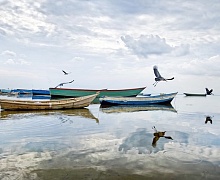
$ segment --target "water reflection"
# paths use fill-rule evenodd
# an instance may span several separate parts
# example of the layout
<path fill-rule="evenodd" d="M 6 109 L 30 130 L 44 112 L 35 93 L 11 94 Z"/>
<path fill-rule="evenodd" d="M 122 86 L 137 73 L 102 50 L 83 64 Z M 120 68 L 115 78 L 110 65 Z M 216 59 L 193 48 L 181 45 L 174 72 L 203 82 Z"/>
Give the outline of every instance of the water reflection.
<path fill-rule="evenodd" d="M 166 140 L 166 138 L 161 139 L 160 141 L 161 142 L 156 144 L 160 137 L 162 137 L 164 132 L 156 132 L 159 134 L 152 133 L 152 129 L 151 132 L 144 128 L 140 128 L 135 131 L 136 132 L 131 133 L 128 137 L 124 139 L 123 143 L 120 145 L 118 150 L 124 153 L 128 153 L 132 151 L 137 151 L 138 154 L 147 154 L 156 153 L 160 151 L 163 151 L 165 147 L 164 147 L 166 143 L 170 142 Z M 171 139 L 171 137 L 166 135 L 167 139 Z M 178 135 L 178 132 L 172 132 L 171 135 L 172 133 Z M 183 135 L 181 134 L 179 135 L 181 136 Z M 152 141 L 153 138 L 153 143 Z"/>
<path fill-rule="evenodd" d="M 8 111 L 6 110 L 0 111 L 0 118 L 3 119 L 8 119 L 12 118 L 14 116 L 23 116 L 21 117 L 27 116 L 42 115 L 59 114 L 69 116 L 80 116 L 84 118 L 91 119 L 96 121 L 96 123 L 99 123 L 99 119 L 94 116 L 88 108 L 82 108 L 80 109 L 75 109 L 57 110 L 49 110 L 51 111 L 45 110 L 38 110 L 24 111 L 26 110 L 20 111 Z M 61 122 L 64 123 L 68 121 L 68 119 L 64 118 L 66 116 L 60 116 Z"/>
<path fill-rule="evenodd" d="M 171 104 L 165 105 L 155 104 L 153 105 L 145 105 L 139 106 L 131 105 L 127 105 L 111 106 L 100 106 L 100 111 L 104 112 L 105 113 L 114 113 L 129 112 L 146 111 L 164 111 L 177 112 Z"/>
<path fill-rule="evenodd" d="M 209 121 L 211 125 L 212 124 L 212 120 L 210 116 L 206 116 L 205 124 L 207 124 Z"/>
<path fill-rule="evenodd" d="M 152 142 L 152 146 L 155 147 L 156 147 L 156 144 L 158 140 L 162 137 L 164 137 L 164 138 L 173 140 L 171 136 L 165 136 L 166 131 L 160 132 L 161 131 L 157 131 L 157 130 L 154 125 L 153 128 L 155 131 L 154 135 L 153 133 L 154 137 Z"/>

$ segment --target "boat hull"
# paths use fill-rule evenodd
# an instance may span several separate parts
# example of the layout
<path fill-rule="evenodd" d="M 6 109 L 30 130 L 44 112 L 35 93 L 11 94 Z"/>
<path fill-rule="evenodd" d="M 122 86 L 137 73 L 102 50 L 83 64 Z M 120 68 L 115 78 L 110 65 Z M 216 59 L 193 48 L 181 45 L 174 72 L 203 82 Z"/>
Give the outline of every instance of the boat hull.
<path fill-rule="evenodd" d="M 25 100 L 0 99 L 0 103 L 1 109 L 8 110 L 51 110 L 64 109 L 68 109 L 81 108 L 89 106 L 94 99 L 95 99 L 98 94 L 98 93 L 92 95 L 75 98 L 69 98 L 57 100 L 41 101 L 37 101 L 29 100 L 25 101 Z"/>
<path fill-rule="evenodd" d="M 51 94 L 51 98 L 69 97 L 79 97 L 93 94 L 98 91 L 101 93 L 96 97 L 99 98 L 104 96 L 108 96 L 112 97 L 116 96 L 129 97 L 135 97 L 147 87 L 140 87 L 142 88 L 124 89 L 113 90 L 103 89 L 99 90 L 87 89 L 77 89 L 59 88 L 49 88 L 50 94 Z"/>
<path fill-rule="evenodd" d="M 32 89 L 32 94 L 35 95 L 50 95 L 50 91 L 48 90 L 42 90 L 38 89 L 40 90 L 36 89 Z"/>
<path fill-rule="evenodd" d="M 188 93 L 183 93 L 187 96 L 206 96 L 206 94 L 200 94 Z"/>
<path fill-rule="evenodd" d="M 107 105 L 141 105 L 158 104 L 169 104 L 173 99 L 176 96 L 177 92 L 175 93 L 165 94 L 161 94 L 156 96 L 142 97 L 107 97 L 99 98 L 100 102 L 102 106 Z"/>

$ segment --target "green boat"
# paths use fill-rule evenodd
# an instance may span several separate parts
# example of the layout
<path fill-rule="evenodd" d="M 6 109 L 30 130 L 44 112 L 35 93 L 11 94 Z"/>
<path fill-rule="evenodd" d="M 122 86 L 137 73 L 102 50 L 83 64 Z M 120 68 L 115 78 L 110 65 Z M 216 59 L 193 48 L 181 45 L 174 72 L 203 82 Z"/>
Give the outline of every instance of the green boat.
<path fill-rule="evenodd" d="M 72 97 L 78 97 L 85 96 L 89 95 L 94 94 L 98 91 L 101 93 L 97 96 L 96 100 L 101 97 L 105 96 L 109 96 L 113 97 L 117 96 L 130 97 L 135 97 L 147 87 L 138 87 L 140 88 L 122 89 L 113 90 L 107 89 L 81 89 L 63 88 L 49 88 L 50 93 L 51 97 L 51 98 L 55 98 Z"/>
<path fill-rule="evenodd" d="M 187 96 L 206 96 L 206 94 L 199 94 L 195 93 L 197 94 L 193 93 L 183 93 Z"/>

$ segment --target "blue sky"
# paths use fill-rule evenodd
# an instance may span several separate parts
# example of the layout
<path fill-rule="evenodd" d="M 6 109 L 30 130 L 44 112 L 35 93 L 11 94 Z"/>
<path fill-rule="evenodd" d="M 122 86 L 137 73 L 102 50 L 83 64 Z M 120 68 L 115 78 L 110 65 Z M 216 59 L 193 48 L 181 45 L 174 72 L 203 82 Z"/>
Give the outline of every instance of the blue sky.
<path fill-rule="evenodd" d="M 145 92 L 155 93 L 160 92 L 205 92 L 205 87 L 214 89 L 214 94 L 220 94 L 220 33 L 220 1 L 216 0 L 209 1 L 203 0 L 187 1 L 173 0 L 139 0 L 135 1 L 127 0 L 54 0 L 39 0 L 35 1 L 27 0 L 0 0 L 0 88 L 45 88 L 54 87 L 62 82 L 70 81 L 74 79 L 74 83 L 64 86 L 78 88 L 107 88 L 111 89 L 140 87 L 147 86 Z M 153 87 L 154 80 L 153 65 L 157 65 L 162 76 L 169 78 L 174 76 L 175 80 L 168 82 L 160 82 L 157 86 Z M 71 73 L 66 76 L 62 74 L 62 69 Z"/>

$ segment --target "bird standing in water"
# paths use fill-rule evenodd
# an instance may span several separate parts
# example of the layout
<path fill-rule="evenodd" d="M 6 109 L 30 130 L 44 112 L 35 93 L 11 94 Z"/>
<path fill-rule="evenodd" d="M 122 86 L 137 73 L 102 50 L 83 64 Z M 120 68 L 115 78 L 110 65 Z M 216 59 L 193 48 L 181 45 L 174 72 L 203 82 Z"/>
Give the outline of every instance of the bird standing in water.
<path fill-rule="evenodd" d="M 156 77 L 155 80 L 154 85 L 153 83 L 154 87 L 155 87 L 159 81 L 164 81 L 171 80 L 175 79 L 173 78 L 175 77 L 169 78 L 168 79 L 161 76 L 158 70 L 158 67 L 155 65 L 153 68 L 154 73 Z"/>
<path fill-rule="evenodd" d="M 206 89 L 206 94 L 209 95 L 213 95 L 212 90 L 213 92 L 213 89 L 209 90 L 208 88 L 204 88 Z"/>

